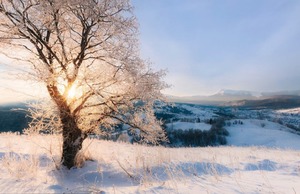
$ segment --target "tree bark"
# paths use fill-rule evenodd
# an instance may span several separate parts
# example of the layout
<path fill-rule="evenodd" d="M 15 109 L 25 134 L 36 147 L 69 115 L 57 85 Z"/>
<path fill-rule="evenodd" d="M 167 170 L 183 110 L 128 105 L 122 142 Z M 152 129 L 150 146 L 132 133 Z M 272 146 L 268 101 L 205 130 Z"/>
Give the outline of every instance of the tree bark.
<path fill-rule="evenodd" d="M 78 126 L 76 120 L 76 116 L 73 115 L 66 101 L 62 95 L 59 92 L 57 87 L 52 85 L 47 85 L 47 88 L 50 95 L 57 105 L 59 111 L 59 115 L 61 120 L 63 132 L 62 134 L 63 138 L 63 143 L 62 154 L 61 159 L 62 165 L 66 166 L 69 169 L 75 166 L 76 162 L 75 160 L 76 158 L 77 153 L 81 150 L 83 141 L 87 136 L 85 132 L 84 134 Z"/>
<path fill-rule="evenodd" d="M 73 117 L 68 110 L 60 110 L 61 114 L 61 119 L 63 130 L 63 145 L 62 156 L 61 160 L 63 165 L 67 167 L 69 169 L 75 166 L 76 165 L 76 161 L 75 161 L 77 153 L 81 150 L 83 141 L 86 137 L 86 134 L 82 133 L 82 132 L 78 127 L 76 122 L 76 118 Z"/>

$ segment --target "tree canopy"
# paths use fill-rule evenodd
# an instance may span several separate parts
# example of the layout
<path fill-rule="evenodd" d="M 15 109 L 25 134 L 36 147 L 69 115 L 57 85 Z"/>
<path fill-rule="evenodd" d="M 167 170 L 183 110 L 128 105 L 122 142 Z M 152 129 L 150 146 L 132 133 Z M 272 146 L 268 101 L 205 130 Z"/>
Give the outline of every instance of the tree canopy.
<path fill-rule="evenodd" d="M 119 123 L 126 123 L 131 131 L 139 134 L 142 140 L 147 142 L 156 143 L 165 137 L 160 127 L 160 122 L 155 119 L 152 108 L 154 101 L 163 97 L 160 91 L 167 86 L 162 80 L 165 71 L 155 71 L 151 69 L 149 63 L 140 57 L 138 43 L 138 27 L 136 18 L 133 13 L 133 9 L 128 0 L 0 0 L 0 53 L 16 61 L 21 61 L 18 65 L 29 67 L 30 74 L 45 85 L 53 104 L 55 110 L 50 114 L 58 118 L 53 120 L 58 123 L 63 132 L 64 141 L 63 152 L 79 152 L 84 139 L 89 132 L 101 132 L 101 128 L 109 128 Z M 74 146 L 79 140 L 80 146 L 72 151 L 66 148 Z M 64 164 L 71 167 L 73 164 Z"/>

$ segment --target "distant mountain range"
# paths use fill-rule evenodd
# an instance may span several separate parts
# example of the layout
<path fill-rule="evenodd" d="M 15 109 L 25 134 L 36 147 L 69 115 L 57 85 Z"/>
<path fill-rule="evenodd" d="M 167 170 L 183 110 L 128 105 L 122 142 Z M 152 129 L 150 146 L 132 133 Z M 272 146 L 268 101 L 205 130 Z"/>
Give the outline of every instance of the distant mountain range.
<path fill-rule="evenodd" d="M 263 108 L 278 109 L 282 109 L 291 108 L 300 107 L 300 96 L 294 95 L 278 95 L 263 99 L 251 100 L 243 100 L 227 102 L 221 105 L 226 106 L 232 106 L 248 108 L 263 109 Z"/>
<path fill-rule="evenodd" d="M 168 96 L 169 101 L 174 102 L 191 103 L 209 105 L 232 106 L 264 106 L 265 103 L 267 107 L 272 105 L 270 104 L 277 104 L 276 106 L 287 104 L 289 104 L 288 107 L 300 106 L 300 90 L 290 91 L 268 92 L 252 92 L 248 91 L 230 90 L 221 90 L 215 94 L 208 96 L 188 96 L 182 97 L 172 96 Z M 299 104 L 297 103 L 299 99 Z"/>

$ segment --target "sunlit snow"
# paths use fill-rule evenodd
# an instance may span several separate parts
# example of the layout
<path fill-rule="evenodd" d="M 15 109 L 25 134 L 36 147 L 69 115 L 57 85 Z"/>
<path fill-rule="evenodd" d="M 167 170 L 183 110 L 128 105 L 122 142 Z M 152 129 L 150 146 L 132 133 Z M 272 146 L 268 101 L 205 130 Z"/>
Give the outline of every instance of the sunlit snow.
<path fill-rule="evenodd" d="M 174 148 L 152 147 L 92 139 L 87 139 L 84 143 L 84 155 L 91 160 L 86 162 L 82 168 L 74 168 L 69 171 L 62 168 L 57 170 L 56 166 L 59 161 L 61 141 L 60 136 L 47 135 L 23 136 L 12 134 L 0 134 L 0 188 L 2 193 L 77 193 L 81 192 L 96 193 L 296 193 L 300 192 L 300 136 L 293 134 L 289 136 L 293 138 L 294 150 L 286 150 L 289 140 L 284 135 L 273 137 L 277 143 L 275 149 L 273 144 L 264 144 L 260 141 L 257 148 L 257 138 L 263 138 L 266 132 L 271 135 L 276 132 L 286 132 L 277 127 L 270 129 L 273 124 L 267 122 L 263 128 L 257 120 L 247 120 L 241 130 L 236 126 L 229 128 L 230 131 L 237 130 L 248 131 L 246 140 L 250 147 L 237 147 L 233 146 L 196 148 Z M 228 140 L 231 144 L 242 145 L 234 138 L 242 134 L 238 132 Z M 258 133 L 259 129 L 263 133 Z"/>

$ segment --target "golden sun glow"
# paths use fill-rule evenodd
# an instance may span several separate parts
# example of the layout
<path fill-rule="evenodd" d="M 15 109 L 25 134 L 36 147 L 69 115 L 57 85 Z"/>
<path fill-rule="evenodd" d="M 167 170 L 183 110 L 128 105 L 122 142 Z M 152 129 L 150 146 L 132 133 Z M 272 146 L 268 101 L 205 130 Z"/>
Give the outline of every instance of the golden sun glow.
<path fill-rule="evenodd" d="M 72 86 L 68 92 L 67 98 L 69 99 L 73 99 L 76 95 L 76 87 L 77 86 L 73 85 Z"/>

